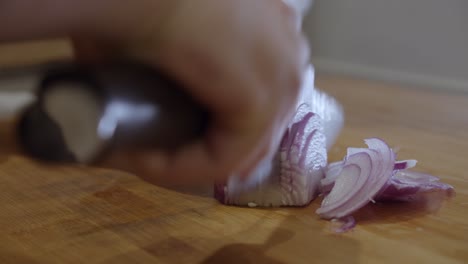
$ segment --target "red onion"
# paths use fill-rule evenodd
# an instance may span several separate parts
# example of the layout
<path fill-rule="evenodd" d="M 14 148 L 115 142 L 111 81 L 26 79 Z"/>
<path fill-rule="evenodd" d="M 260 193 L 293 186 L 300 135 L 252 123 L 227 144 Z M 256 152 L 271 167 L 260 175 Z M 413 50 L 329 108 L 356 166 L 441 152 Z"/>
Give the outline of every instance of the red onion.
<path fill-rule="evenodd" d="M 387 182 L 392 175 L 394 164 L 394 152 L 381 140 L 374 138 L 365 140 L 370 149 L 353 149 L 349 151 L 344 161 L 342 170 L 329 194 L 323 200 L 322 205 L 316 212 L 324 218 L 339 218 L 347 216 L 359 209 L 374 199 L 375 196 Z"/>
<path fill-rule="evenodd" d="M 434 191 L 443 192 L 449 195 L 453 194 L 454 190 L 452 186 L 439 182 L 439 178 L 426 174 L 408 170 L 416 165 L 417 161 L 413 160 L 396 161 L 396 156 L 391 148 L 382 140 L 374 138 L 364 140 L 369 148 L 348 148 L 347 154 L 343 161 L 331 163 L 325 171 L 325 177 L 321 182 L 321 192 L 325 195 L 320 208 L 316 211 L 321 217 L 329 219 L 341 219 L 349 216 L 370 202 L 381 201 L 410 201 L 417 195 L 425 192 Z"/>
<path fill-rule="evenodd" d="M 295 114 L 283 136 L 282 141 L 274 158 L 264 160 L 248 178 L 248 181 L 239 181 L 235 174 L 226 182 L 216 182 L 215 187 L 215 196 L 222 204 L 248 206 L 303 206 L 311 202 L 320 192 L 320 181 L 323 177 L 325 168 L 327 164 L 327 151 L 333 144 L 342 128 L 344 121 L 342 107 L 334 98 L 320 91 L 314 87 L 314 71 L 311 65 L 306 71 Z"/>
<path fill-rule="evenodd" d="M 454 195 L 454 188 L 450 185 L 440 182 L 438 177 L 418 172 L 406 170 L 402 170 L 400 171 L 395 171 L 392 177 L 376 198 L 379 201 L 412 201 L 418 194 L 435 191 L 443 192 L 449 196 Z"/>
<path fill-rule="evenodd" d="M 226 183 L 219 183 L 215 185 L 215 197 L 224 204 L 236 205 L 261 206 L 303 206 L 309 204 L 318 194 L 319 182 L 323 177 L 323 169 L 326 165 L 327 161 L 325 138 L 323 132 L 320 117 L 310 112 L 298 111 L 296 118 L 298 121 L 292 124 L 283 137 L 277 157 L 270 164 L 272 170 L 267 170 L 260 167 L 258 175 L 251 175 L 256 179 L 264 179 L 259 181 L 252 185 L 239 183 L 234 180 Z M 259 174 L 268 172 L 266 177 Z M 268 167 L 267 163 L 264 167 Z"/>
<path fill-rule="evenodd" d="M 325 170 L 325 178 L 321 180 L 321 184 L 320 189 L 321 193 L 326 193 L 330 192 L 333 186 L 336 179 L 340 174 L 342 170 L 344 162 L 340 161 L 338 162 L 334 162 L 329 164 Z"/>
<path fill-rule="evenodd" d="M 313 68 L 308 68 L 295 115 L 283 137 L 281 144 L 274 158 L 264 160 L 250 176 L 247 181 L 240 181 L 234 176 L 227 182 L 215 183 L 215 196 L 222 204 L 254 207 L 287 206 L 303 206 L 308 204 L 320 194 L 324 197 L 320 208 L 316 211 L 321 217 L 345 223 L 335 232 L 345 232 L 353 228 L 356 223 L 351 215 L 370 202 L 381 201 L 410 201 L 418 194 L 430 191 L 436 191 L 450 194 L 454 191 L 452 186 L 439 182 L 438 178 L 430 175 L 409 171 L 417 164 L 417 160 L 407 160 L 397 161 L 396 153 L 381 139 L 371 138 L 364 140 L 369 148 L 348 148 L 344 159 L 327 165 L 327 152 L 335 141 L 342 127 L 344 119 L 341 105 L 331 97 L 313 87 Z"/>

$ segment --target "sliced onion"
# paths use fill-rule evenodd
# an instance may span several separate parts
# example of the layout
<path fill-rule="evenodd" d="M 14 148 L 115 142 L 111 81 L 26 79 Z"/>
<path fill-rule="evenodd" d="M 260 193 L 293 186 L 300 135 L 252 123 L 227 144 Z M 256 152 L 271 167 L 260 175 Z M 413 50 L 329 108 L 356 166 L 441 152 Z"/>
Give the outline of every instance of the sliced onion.
<path fill-rule="evenodd" d="M 401 170 L 395 172 L 395 173 L 387 184 L 376 198 L 379 201 L 411 201 L 419 194 L 433 191 L 444 192 L 449 196 L 454 195 L 454 190 L 453 186 L 440 182 L 440 178 L 423 173 L 407 170 Z"/>
<path fill-rule="evenodd" d="M 383 140 L 375 138 L 365 139 L 368 148 L 348 148 L 346 157 L 341 161 L 331 163 L 325 170 L 325 177 L 321 182 L 321 187 L 324 197 L 321 206 L 316 212 L 322 217 L 328 219 L 344 219 L 370 202 L 379 201 L 411 201 L 417 194 L 433 191 L 443 192 L 451 196 L 454 192 L 454 188 L 447 184 L 441 183 L 437 177 L 430 175 L 408 170 L 417 164 L 417 160 L 408 160 L 396 161 L 396 154 Z"/>
<path fill-rule="evenodd" d="M 325 174 L 326 176 L 321 181 L 320 192 L 323 194 L 330 192 L 333 186 L 335 181 L 340 174 L 342 170 L 344 162 L 343 161 L 339 161 L 339 162 L 330 163 L 325 170 Z"/>
<path fill-rule="evenodd" d="M 362 153 L 351 155 L 348 159 L 349 163 L 343 167 L 342 171 L 337 179 L 333 188 L 329 194 L 324 199 L 321 207 L 316 212 L 323 215 L 332 215 L 332 217 L 340 217 L 345 215 L 334 214 L 336 212 L 342 212 L 343 208 L 348 202 L 351 199 L 359 192 L 370 178 L 372 166 L 370 154 Z"/>
<path fill-rule="evenodd" d="M 324 218 L 341 218 L 347 216 L 366 205 L 368 202 L 372 201 L 374 197 L 382 188 L 386 183 L 392 174 L 395 161 L 393 152 L 384 141 L 376 138 L 365 139 L 365 143 L 368 145 L 369 149 L 351 149 L 345 159 L 345 165 L 342 172 L 337 178 L 331 191 L 324 199 L 321 206 L 316 212 Z M 346 165 L 353 165 L 361 169 L 358 178 L 355 171 L 351 174 L 351 168 Z M 330 201 L 341 200 L 337 203 L 330 205 Z M 355 184 L 348 184 L 353 180 L 347 178 L 354 178 Z M 342 181 L 346 186 L 338 186 Z M 349 174 L 343 172 L 350 169 Z M 362 158 L 367 154 L 368 159 Z M 356 179 L 359 178 L 359 185 Z M 336 188 L 340 191 L 335 191 Z"/>
<path fill-rule="evenodd" d="M 364 151 L 368 150 L 364 148 L 353 148 L 351 147 L 347 149 L 347 155 L 346 155 L 347 157 L 352 155 L 355 154 L 359 153 L 363 151 Z"/>
<path fill-rule="evenodd" d="M 231 205 L 247 206 L 250 204 L 254 204 L 259 207 L 296 206 L 305 206 L 318 196 L 319 192 L 320 181 L 323 177 L 324 173 L 323 171 L 327 164 L 326 143 L 321 118 L 309 111 L 307 107 L 299 107 L 293 122 L 284 134 L 277 154 L 275 159 L 267 161 L 264 165 L 259 167 L 250 177 L 253 180 L 253 184 L 246 184 L 233 178 L 229 179 L 227 183 L 219 183 L 215 184 L 215 196 L 221 203 Z M 263 169 L 268 167 L 272 169 Z"/>

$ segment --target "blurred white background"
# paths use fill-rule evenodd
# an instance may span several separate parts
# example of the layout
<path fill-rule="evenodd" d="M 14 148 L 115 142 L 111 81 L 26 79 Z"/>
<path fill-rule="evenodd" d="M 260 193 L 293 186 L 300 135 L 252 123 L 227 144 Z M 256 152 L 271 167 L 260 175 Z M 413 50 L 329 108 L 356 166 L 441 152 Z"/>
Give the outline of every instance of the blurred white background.
<path fill-rule="evenodd" d="M 430 87 L 468 91 L 468 0 L 315 0 L 311 11 L 308 15 L 304 25 L 307 33 L 311 39 L 313 62 L 318 72 L 349 74 L 355 76 L 390 81 L 395 81 Z"/>

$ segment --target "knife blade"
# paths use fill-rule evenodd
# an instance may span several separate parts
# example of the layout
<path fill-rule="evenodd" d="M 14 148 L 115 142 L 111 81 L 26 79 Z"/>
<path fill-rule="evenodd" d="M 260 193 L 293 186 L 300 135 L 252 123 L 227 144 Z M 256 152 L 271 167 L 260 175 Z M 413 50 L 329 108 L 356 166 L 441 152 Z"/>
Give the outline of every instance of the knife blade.
<path fill-rule="evenodd" d="M 44 64 L 37 68 L 0 74 L 0 102 L 4 109 L 0 109 L 3 117 L 15 115 L 20 116 L 16 130 L 20 145 L 28 156 L 44 161 L 73 162 L 87 164 L 95 162 L 114 149 L 137 148 L 150 148 L 165 151 L 173 151 L 202 137 L 209 122 L 209 112 L 188 95 L 182 85 L 163 72 L 143 64 L 127 61 L 115 61 L 98 64 L 85 64 L 67 61 Z M 2 103 L 9 101 L 8 105 Z"/>

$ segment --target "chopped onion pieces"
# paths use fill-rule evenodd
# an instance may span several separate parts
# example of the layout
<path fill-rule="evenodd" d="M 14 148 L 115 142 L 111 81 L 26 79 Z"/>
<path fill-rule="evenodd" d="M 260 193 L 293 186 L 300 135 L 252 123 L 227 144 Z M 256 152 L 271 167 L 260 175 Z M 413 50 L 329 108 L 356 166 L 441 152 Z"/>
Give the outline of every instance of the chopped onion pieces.
<path fill-rule="evenodd" d="M 347 153 L 343 161 L 333 162 L 325 169 L 325 178 L 321 180 L 321 190 L 324 197 L 320 208 L 316 211 L 322 218 L 331 219 L 344 219 L 370 202 L 381 201 L 411 201 L 417 195 L 422 193 L 435 191 L 445 193 L 448 197 L 454 193 L 454 188 L 450 185 L 440 182 L 438 177 L 408 170 L 417 164 L 417 160 L 410 160 L 396 161 L 396 154 L 383 140 L 375 138 L 365 139 L 368 149 L 362 148 L 348 148 Z"/>

